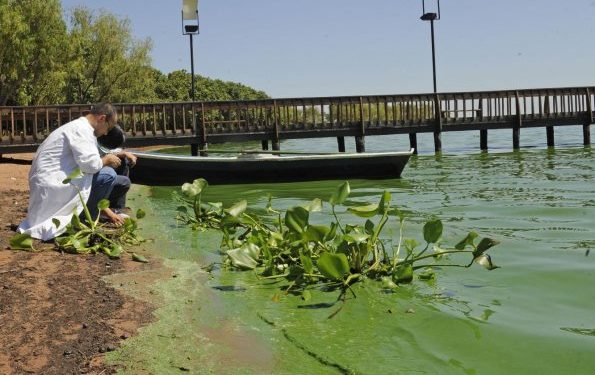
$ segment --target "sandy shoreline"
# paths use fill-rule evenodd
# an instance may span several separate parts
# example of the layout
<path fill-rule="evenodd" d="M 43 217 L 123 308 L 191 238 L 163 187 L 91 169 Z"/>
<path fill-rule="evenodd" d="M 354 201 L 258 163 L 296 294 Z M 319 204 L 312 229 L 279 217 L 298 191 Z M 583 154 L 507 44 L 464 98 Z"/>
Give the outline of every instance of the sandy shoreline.
<path fill-rule="evenodd" d="M 29 374 L 114 374 L 117 368 L 107 366 L 103 360 L 105 352 L 115 350 L 122 341 L 135 334 L 139 327 L 151 321 L 154 307 L 125 295 L 103 282 L 102 277 L 110 274 L 148 269 L 160 266 L 155 262 L 148 264 L 137 263 L 128 259 L 112 260 L 102 255 L 90 256 L 63 254 L 53 251 L 53 245 L 36 242 L 35 246 L 39 253 L 9 250 L 9 240 L 14 234 L 14 228 L 25 217 L 28 203 L 28 175 L 33 154 L 3 154 L 0 163 L 0 203 L 4 208 L 0 213 L 0 319 L 0 345 L 4 350 L 0 351 L 0 374 Z"/>

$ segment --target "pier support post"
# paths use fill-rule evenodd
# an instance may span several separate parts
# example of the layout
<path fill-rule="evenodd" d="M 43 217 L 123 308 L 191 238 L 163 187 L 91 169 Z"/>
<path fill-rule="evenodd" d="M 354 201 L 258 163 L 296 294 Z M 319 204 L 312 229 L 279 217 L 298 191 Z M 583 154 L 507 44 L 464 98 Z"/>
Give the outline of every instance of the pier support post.
<path fill-rule="evenodd" d="M 280 151 L 280 134 L 279 113 L 279 108 L 278 108 L 276 100 L 274 100 L 273 103 L 273 107 L 274 127 L 275 131 L 274 133 L 274 137 L 271 141 L 273 151 Z"/>
<path fill-rule="evenodd" d="M 518 127 L 514 127 L 513 130 L 513 148 L 514 150 L 518 150 L 520 147 L 520 130 Z"/>
<path fill-rule="evenodd" d="M 355 136 L 356 151 L 357 153 L 361 153 L 365 152 L 365 137 L 363 136 Z"/>
<path fill-rule="evenodd" d="M 436 153 L 440 153 L 442 149 L 441 134 L 441 132 L 434 132 L 434 139 L 435 151 Z"/>
<path fill-rule="evenodd" d="M 593 115 L 593 111 L 591 99 L 591 93 L 587 87 L 585 96 L 586 102 L 586 107 L 587 111 L 586 116 L 586 120 L 583 126 L 583 145 L 591 145 L 590 126 L 594 122 Z"/>
<path fill-rule="evenodd" d="M 201 151 L 199 152 L 200 156 L 208 156 L 208 152 L 206 151 L 208 148 L 207 136 L 206 127 L 205 111 L 204 107 L 204 103 L 205 102 L 201 103 L 201 113 L 200 128 L 198 134 L 199 138 L 199 142 L 198 144 L 199 146 Z"/>
<path fill-rule="evenodd" d="M 364 110 L 363 97 L 360 97 L 360 107 L 359 105 L 360 113 L 360 124 L 359 135 L 355 136 L 356 150 L 357 153 L 361 153 L 365 152 L 365 131 Z"/>
<path fill-rule="evenodd" d="M 554 127 L 552 126 L 547 126 L 546 128 L 547 146 L 550 147 L 554 147 L 555 145 Z"/>
<path fill-rule="evenodd" d="M 481 129 L 480 132 L 480 150 L 485 151 L 489 150 L 488 149 L 488 130 L 486 129 Z"/>
<path fill-rule="evenodd" d="M 269 149 L 268 144 L 268 140 L 262 140 L 262 142 L 261 140 L 262 150 L 267 150 Z"/>
<path fill-rule="evenodd" d="M 201 155 L 199 156 L 208 156 L 208 151 L 207 153 L 208 147 L 208 143 L 204 142 L 200 142 L 202 143 L 199 143 L 200 150 L 199 154 Z"/>
<path fill-rule="evenodd" d="M 409 137 L 410 147 L 414 149 L 414 154 L 418 154 L 417 139 L 417 133 L 409 133 Z"/>
<path fill-rule="evenodd" d="M 434 134 L 434 138 L 435 152 L 437 153 L 441 152 L 442 148 L 441 136 L 442 128 L 442 120 L 440 102 L 438 94 L 435 94 L 434 98 L 435 120 L 436 120 Z"/>
<path fill-rule="evenodd" d="M 344 153 L 346 151 L 345 146 L 345 138 L 341 136 L 342 137 L 337 137 L 338 151 L 338 152 L 342 152 Z"/>
<path fill-rule="evenodd" d="M 191 149 L 191 156 L 198 156 L 198 153 L 199 147 L 198 143 L 191 143 L 190 147 Z"/>
<path fill-rule="evenodd" d="M 516 114 L 516 120 L 514 124 L 513 125 L 512 133 L 513 139 L 513 150 L 518 150 L 520 147 L 520 129 L 522 125 L 522 117 L 521 113 L 520 98 L 517 90 L 515 94 Z"/>

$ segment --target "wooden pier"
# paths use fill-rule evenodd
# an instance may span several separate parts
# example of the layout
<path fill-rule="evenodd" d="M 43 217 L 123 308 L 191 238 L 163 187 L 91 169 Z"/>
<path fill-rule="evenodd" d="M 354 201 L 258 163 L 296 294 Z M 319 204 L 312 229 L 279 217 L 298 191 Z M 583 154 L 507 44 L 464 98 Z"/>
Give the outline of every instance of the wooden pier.
<path fill-rule="evenodd" d="M 354 137 L 357 152 L 365 152 L 365 140 L 367 136 L 394 134 L 408 134 L 411 146 L 417 150 L 417 133 L 433 133 L 435 152 L 442 151 L 441 133 L 449 131 L 480 131 L 480 150 L 488 150 L 488 131 L 494 129 L 511 129 L 512 148 L 518 149 L 520 145 L 521 128 L 544 127 L 548 146 L 554 146 L 555 126 L 583 125 L 583 144 L 590 144 L 590 126 L 593 122 L 593 115 L 595 86 L 583 87 L 553 88 L 513 90 L 389 95 L 294 98 L 242 101 L 115 104 L 119 113 L 119 121 L 127 134 L 127 147 L 157 145 L 192 145 L 193 154 L 207 150 L 210 143 L 253 141 L 261 140 L 263 149 L 279 150 L 283 139 L 336 137 L 339 152 L 345 152 L 345 137 Z M 16 107 L 0 106 L 0 154 L 32 152 L 53 129 L 88 112 L 90 104 Z"/>

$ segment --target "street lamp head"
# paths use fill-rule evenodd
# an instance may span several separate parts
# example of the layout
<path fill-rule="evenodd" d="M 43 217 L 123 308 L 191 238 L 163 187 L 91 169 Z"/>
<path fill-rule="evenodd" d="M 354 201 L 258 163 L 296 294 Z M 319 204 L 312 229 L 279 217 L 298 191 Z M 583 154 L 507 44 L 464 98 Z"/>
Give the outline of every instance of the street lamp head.
<path fill-rule="evenodd" d="M 198 34 L 199 32 L 198 4 L 198 0 L 182 0 L 182 18 L 183 34 Z"/>
<path fill-rule="evenodd" d="M 195 33 L 197 33 L 199 29 L 198 25 L 184 25 L 184 29 L 186 34 Z"/>
<path fill-rule="evenodd" d="M 426 12 L 426 7 L 425 0 L 422 0 L 422 16 L 419 18 L 424 21 L 432 21 L 439 20 L 440 18 L 440 0 L 429 0 L 431 1 L 435 1 L 435 11 L 432 11 Z"/>
<path fill-rule="evenodd" d="M 420 18 L 421 20 L 426 21 L 433 21 L 438 19 L 438 17 L 437 13 L 424 13 Z"/>

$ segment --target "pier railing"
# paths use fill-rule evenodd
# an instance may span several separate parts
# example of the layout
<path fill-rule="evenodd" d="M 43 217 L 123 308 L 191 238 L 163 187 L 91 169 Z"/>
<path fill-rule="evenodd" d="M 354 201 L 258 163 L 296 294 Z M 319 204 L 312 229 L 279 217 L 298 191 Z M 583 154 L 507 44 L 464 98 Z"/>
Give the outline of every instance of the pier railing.
<path fill-rule="evenodd" d="M 209 143 L 261 140 L 264 148 L 271 140 L 273 149 L 278 149 L 281 139 L 324 137 L 338 137 L 340 151 L 344 146 L 344 136 L 355 136 L 357 151 L 365 151 L 365 135 L 409 134 L 412 147 L 416 147 L 416 133 L 434 132 L 435 147 L 438 152 L 441 148 L 440 134 L 445 131 L 479 130 L 481 135 L 481 149 L 487 149 L 487 130 L 492 129 L 512 128 L 513 147 L 518 148 L 520 128 L 541 126 L 547 128 L 548 144 L 553 144 L 553 127 L 564 125 L 584 125 L 584 143 L 590 143 L 590 126 L 593 122 L 593 115 L 595 87 L 579 87 L 419 94 L 292 98 L 244 101 L 116 104 L 120 124 L 127 132 L 127 146 L 141 146 L 159 144 L 194 144 L 195 148 L 206 149 Z M 26 107 L 6 106 L 0 107 L 0 153 L 25 152 L 34 150 L 53 129 L 88 112 L 90 105 L 71 105 L 30 106 Z"/>

